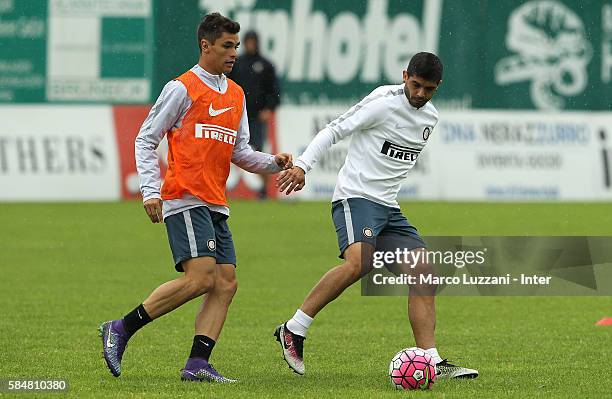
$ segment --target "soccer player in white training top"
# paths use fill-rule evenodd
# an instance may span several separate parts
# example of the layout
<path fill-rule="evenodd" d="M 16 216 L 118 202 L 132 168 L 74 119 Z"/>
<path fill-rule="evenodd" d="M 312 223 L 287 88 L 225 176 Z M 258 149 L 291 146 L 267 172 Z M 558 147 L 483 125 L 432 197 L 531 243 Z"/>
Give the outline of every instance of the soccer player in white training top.
<path fill-rule="evenodd" d="M 410 250 L 425 251 L 425 244 L 414 227 L 402 214 L 397 201 L 400 184 L 414 165 L 438 121 L 438 112 L 430 101 L 442 81 L 443 65 L 436 55 L 424 51 L 413 56 L 403 75 L 404 84 L 379 87 L 318 133 L 291 169 L 283 172 L 278 179 L 279 190 L 287 194 L 304 188 L 306 174 L 332 145 L 350 136 L 351 140 L 346 160 L 339 173 L 332 202 L 332 216 L 337 231 L 340 255 L 344 262 L 328 271 L 314 287 L 291 319 L 276 328 L 275 336 L 281 345 L 286 362 L 297 374 L 304 374 L 303 345 L 309 327 L 318 313 L 366 272 L 362 268 L 362 255 L 373 252 L 376 237 L 399 237 Z M 438 378 L 476 378 L 479 371 L 453 365 L 439 356 L 435 342 L 435 295 L 416 295 L 411 288 L 408 303 L 408 314 L 417 346 L 426 350 L 435 360 Z"/>

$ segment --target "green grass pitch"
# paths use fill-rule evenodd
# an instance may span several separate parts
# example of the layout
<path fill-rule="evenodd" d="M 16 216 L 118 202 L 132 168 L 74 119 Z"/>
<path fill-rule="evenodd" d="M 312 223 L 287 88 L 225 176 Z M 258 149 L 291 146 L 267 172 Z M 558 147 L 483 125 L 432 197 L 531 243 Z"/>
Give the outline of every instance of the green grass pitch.
<path fill-rule="evenodd" d="M 437 346 L 444 357 L 480 370 L 480 377 L 472 381 L 437 382 L 429 392 L 394 392 L 386 376 L 389 359 L 400 349 L 414 344 L 406 314 L 405 297 L 360 297 L 358 285 L 351 288 L 317 317 L 305 345 L 307 374 L 300 378 L 286 367 L 273 336 L 274 326 L 291 316 L 309 290 L 326 270 L 338 263 L 336 241 L 328 203 L 233 202 L 230 222 L 237 248 L 239 288 L 211 362 L 222 372 L 241 380 L 239 384 L 228 386 L 182 383 L 178 376 L 191 347 L 194 316 L 200 301 L 195 300 L 146 327 L 132 339 L 124 357 L 122 377 L 112 378 L 103 362 L 97 328 L 99 322 L 120 317 L 142 301 L 156 285 L 175 277 L 164 226 L 150 224 L 139 202 L 93 204 L 0 204 L 0 265 L 1 269 L 0 378 L 68 378 L 71 397 L 332 397 L 410 397 L 449 398 L 536 397 L 549 398 L 606 397 L 612 385 L 612 328 L 594 325 L 601 317 L 612 316 L 612 297 L 438 297 Z M 426 235 L 612 235 L 612 204 L 543 204 L 403 203 L 404 214 Z M 38 394 L 34 397 L 62 397 L 66 394 Z"/>

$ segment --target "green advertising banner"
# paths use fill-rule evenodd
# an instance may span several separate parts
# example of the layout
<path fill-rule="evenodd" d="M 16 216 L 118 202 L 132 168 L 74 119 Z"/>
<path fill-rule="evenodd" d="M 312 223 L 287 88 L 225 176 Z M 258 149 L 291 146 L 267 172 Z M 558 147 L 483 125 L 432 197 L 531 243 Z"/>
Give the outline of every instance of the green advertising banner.
<path fill-rule="evenodd" d="M 610 110 L 612 106 L 612 2 L 601 0 L 572 0 L 484 1 L 471 0 L 458 2 L 446 1 L 441 26 L 440 52 L 446 62 L 448 72 L 444 90 L 444 96 L 460 97 L 460 93 L 464 93 L 473 108 L 497 108 L 559 110 Z"/>
<path fill-rule="evenodd" d="M 0 0 L 0 102 L 45 102 L 46 51 L 47 37 L 47 0 L 16 1 L 12 0 Z"/>
<path fill-rule="evenodd" d="M 0 0 L 0 102 L 61 102 L 148 103 L 151 98 L 151 82 L 153 62 L 153 25 L 151 0 L 123 0 L 117 1 L 89 0 Z"/>
<path fill-rule="evenodd" d="M 275 63 L 283 84 L 285 102 L 299 104 L 351 103 L 379 85 L 401 83 L 401 73 L 411 56 L 418 51 L 431 51 L 440 54 L 446 67 L 445 78 L 435 104 L 448 108 L 478 108 L 610 110 L 612 102 L 612 3 L 605 0 L 513 0 L 503 1 L 471 0 L 416 0 L 412 1 L 374 0 L 361 1 L 267 0 L 202 0 L 183 3 L 197 5 L 202 13 L 218 10 L 238 20 L 245 31 L 252 28 L 260 33 L 263 45 L 262 52 Z M 170 20 L 177 17 L 172 8 L 166 8 Z"/>
<path fill-rule="evenodd" d="M 349 104 L 361 98 L 379 85 L 401 83 L 402 72 L 412 55 L 420 50 L 438 53 L 445 64 L 444 82 L 434 103 L 442 109 L 471 109 L 611 110 L 612 101 L 612 3 L 608 0 L 410 0 L 180 0 L 0 0 L 0 102 L 72 102 L 149 103 L 155 100 L 164 84 L 195 64 L 198 57 L 196 27 L 202 15 L 218 10 L 242 23 L 242 33 L 254 28 L 260 35 L 263 54 L 275 64 L 282 86 L 284 104 Z"/>

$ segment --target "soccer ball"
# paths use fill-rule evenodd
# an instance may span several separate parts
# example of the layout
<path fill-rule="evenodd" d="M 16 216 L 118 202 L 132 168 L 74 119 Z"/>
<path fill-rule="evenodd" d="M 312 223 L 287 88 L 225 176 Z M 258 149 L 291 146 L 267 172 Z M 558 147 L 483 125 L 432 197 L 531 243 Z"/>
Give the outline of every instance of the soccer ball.
<path fill-rule="evenodd" d="M 431 356 L 425 350 L 415 347 L 404 349 L 398 352 L 392 359 L 389 366 L 389 375 L 392 385 L 397 389 L 405 390 L 424 389 L 429 389 L 434 382 L 435 378 L 435 365 Z"/>

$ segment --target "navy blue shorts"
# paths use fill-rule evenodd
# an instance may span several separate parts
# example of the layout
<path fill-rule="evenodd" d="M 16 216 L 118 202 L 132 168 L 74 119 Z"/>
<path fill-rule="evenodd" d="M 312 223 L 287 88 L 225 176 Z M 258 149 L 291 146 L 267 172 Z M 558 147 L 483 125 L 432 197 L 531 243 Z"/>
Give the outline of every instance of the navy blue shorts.
<path fill-rule="evenodd" d="M 193 258 L 208 256 L 216 258 L 217 264 L 231 264 L 236 265 L 236 256 L 232 236 L 227 223 L 228 216 L 218 212 L 211 211 L 205 205 L 200 207 L 192 208 L 177 214 L 167 217 L 165 221 L 168 237 L 175 264 L 175 269 L 179 272 L 184 272 L 181 262 Z"/>
<path fill-rule="evenodd" d="M 426 244 L 420 236 L 417 230 L 404 216 L 399 208 L 388 207 L 363 198 L 351 198 L 332 202 L 332 218 L 336 228 L 341 259 L 348 246 L 356 242 L 366 242 L 376 247 L 376 237 L 401 237 L 402 246 L 409 249 L 426 248 Z"/>

